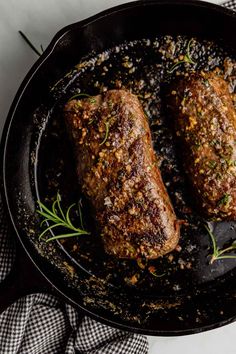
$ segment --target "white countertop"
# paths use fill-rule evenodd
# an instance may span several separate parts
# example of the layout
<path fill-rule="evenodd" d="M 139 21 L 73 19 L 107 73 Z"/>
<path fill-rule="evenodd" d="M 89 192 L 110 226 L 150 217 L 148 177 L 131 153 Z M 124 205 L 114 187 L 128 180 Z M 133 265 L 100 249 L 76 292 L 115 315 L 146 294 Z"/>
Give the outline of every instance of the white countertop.
<path fill-rule="evenodd" d="M 125 0 L 39 0 L 0 0 L 0 135 L 9 108 L 18 87 L 27 72 L 37 58 L 33 52 L 23 41 L 18 34 L 18 30 L 21 30 L 29 36 L 34 44 L 38 47 L 42 44 L 45 48 L 57 31 L 64 26 L 90 16 L 107 8 L 126 2 Z M 236 333 L 236 322 L 224 327 L 200 334 L 180 337 L 149 337 L 150 349 L 150 354 L 197 354 L 201 353 L 206 354 L 236 354 L 236 348 L 234 337 Z M 209 2 L 222 3 L 219 0 Z"/>

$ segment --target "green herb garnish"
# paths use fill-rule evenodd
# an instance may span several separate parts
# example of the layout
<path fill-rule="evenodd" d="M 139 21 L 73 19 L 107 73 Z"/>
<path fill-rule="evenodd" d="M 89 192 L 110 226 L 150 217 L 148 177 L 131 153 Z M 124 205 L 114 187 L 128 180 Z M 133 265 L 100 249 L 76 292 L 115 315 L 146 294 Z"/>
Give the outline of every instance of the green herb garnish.
<path fill-rule="evenodd" d="M 80 228 L 75 227 L 72 222 L 70 218 L 70 212 L 72 208 L 76 205 L 75 203 L 69 206 L 65 213 L 63 211 L 61 205 L 61 197 L 59 193 L 57 193 L 56 200 L 53 202 L 51 210 L 42 203 L 43 202 L 38 201 L 39 207 L 40 205 L 41 210 L 37 210 L 37 213 L 41 215 L 44 219 L 41 223 L 42 226 L 46 222 L 50 224 L 39 236 L 39 239 L 42 239 L 45 234 L 50 231 L 56 228 L 60 227 L 65 229 L 65 232 L 46 239 L 45 242 L 47 242 L 58 239 L 62 239 L 70 237 L 73 237 L 81 235 L 88 235 L 91 233 L 84 229 L 82 217 L 81 207 L 78 203 L 78 207 L 80 222 Z M 74 231 L 67 233 L 66 231 L 68 230 Z"/>
<path fill-rule="evenodd" d="M 43 49 L 42 44 L 40 45 L 41 51 L 41 52 L 37 49 L 25 34 L 21 31 L 19 31 L 19 33 L 27 44 L 28 44 L 33 51 L 39 56 L 41 56 L 44 50 Z"/>
<path fill-rule="evenodd" d="M 70 97 L 69 101 L 73 100 L 74 99 L 79 97 L 83 97 L 92 98 L 92 96 L 88 94 L 84 93 L 78 93 L 76 94 L 71 97 Z"/>
<path fill-rule="evenodd" d="M 94 119 L 90 119 L 88 122 L 88 125 L 92 124 L 94 121 Z"/>
<path fill-rule="evenodd" d="M 108 102 L 108 106 L 111 110 L 113 108 L 113 104 L 112 100 L 109 100 Z"/>
<path fill-rule="evenodd" d="M 211 141 L 210 141 L 209 145 L 211 146 L 215 146 L 220 144 L 220 142 L 218 140 L 214 139 Z"/>
<path fill-rule="evenodd" d="M 206 224 L 204 224 L 204 226 L 207 231 L 212 243 L 212 248 L 213 252 L 211 255 L 210 264 L 217 260 L 228 259 L 236 259 L 236 255 L 229 254 L 225 254 L 225 253 L 230 252 L 236 250 L 236 245 L 235 241 L 233 242 L 232 243 L 230 246 L 223 249 L 219 249 L 219 248 L 217 245 L 217 243 L 214 235 Z"/>
<path fill-rule="evenodd" d="M 157 278 L 160 278 L 166 275 L 164 274 L 166 273 L 158 274 L 155 272 L 151 272 L 150 270 L 150 274 Z"/>
<path fill-rule="evenodd" d="M 209 87 L 210 83 L 209 85 L 209 80 L 208 79 L 204 79 L 203 82 L 206 87 Z"/>
<path fill-rule="evenodd" d="M 183 60 L 181 60 L 174 64 L 168 71 L 169 74 L 173 73 L 178 66 L 184 63 L 195 64 L 197 63 L 193 61 L 191 55 L 190 50 L 193 40 L 192 38 L 188 43 L 187 46 L 187 50 L 185 55 L 184 56 Z"/>
<path fill-rule="evenodd" d="M 105 122 L 105 135 L 103 141 L 99 144 L 100 146 L 104 144 L 107 140 L 109 132 L 109 122 Z"/>
<path fill-rule="evenodd" d="M 219 198 L 221 199 L 217 202 L 217 206 L 228 205 L 230 201 L 231 197 L 228 193 L 225 193 L 222 198 Z"/>
<path fill-rule="evenodd" d="M 196 150 L 197 149 L 200 148 L 201 144 L 200 142 L 196 141 L 193 146 Z"/>
<path fill-rule="evenodd" d="M 211 160 L 208 162 L 208 166 L 213 169 L 214 168 L 216 167 L 217 163 L 216 161 L 212 160 Z"/>
<path fill-rule="evenodd" d="M 91 97 L 89 101 L 91 102 L 89 103 L 96 103 L 96 99 L 93 97 Z"/>
<path fill-rule="evenodd" d="M 82 97 L 86 98 L 89 98 L 90 103 L 96 103 L 96 99 L 92 96 L 88 94 L 84 93 L 78 93 L 76 94 L 71 97 L 70 97 L 69 101 L 70 101 L 76 98 L 84 98 Z"/>
<path fill-rule="evenodd" d="M 63 80 L 71 75 L 72 75 L 72 74 L 74 70 L 73 68 L 72 70 L 71 70 L 62 78 L 57 81 L 56 82 L 52 87 L 51 90 L 52 92 L 58 85 L 58 84 L 62 82 Z"/>
<path fill-rule="evenodd" d="M 154 276 L 154 277 L 159 278 L 163 277 L 165 274 L 166 273 L 161 274 L 157 274 L 156 272 L 156 268 L 153 266 L 149 266 L 148 269 L 149 273 Z"/>

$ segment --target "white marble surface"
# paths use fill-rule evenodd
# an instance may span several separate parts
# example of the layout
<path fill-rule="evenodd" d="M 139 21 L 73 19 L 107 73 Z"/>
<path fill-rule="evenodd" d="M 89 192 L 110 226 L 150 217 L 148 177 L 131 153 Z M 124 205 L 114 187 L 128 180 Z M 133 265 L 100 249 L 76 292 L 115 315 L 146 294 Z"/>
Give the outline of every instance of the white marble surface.
<path fill-rule="evenodd" d="M 83 19 L 104 9 L 126 2 L 126 0 L 0 0 L 0 134 L 9 108 L 18 87 L 28 70 L 37 58 L 35 54 L 27 47 L 18 34 L 18 30 L 21 30 L 27 34 L 38 47 L 42 43 L 45 48 L 55 33 L 62 27 L 73 22 Z M 224 327 L 200 334 L 181 337 L 148 337 L 150 345 L 149 354 L 197 354 L 201 353 L 206 354 L 236 354 L 236 348 L 234 337 L 236 333 L 236 323 Z M 222 1 L 212 1 L 211 2 L 219 3 Z"/>

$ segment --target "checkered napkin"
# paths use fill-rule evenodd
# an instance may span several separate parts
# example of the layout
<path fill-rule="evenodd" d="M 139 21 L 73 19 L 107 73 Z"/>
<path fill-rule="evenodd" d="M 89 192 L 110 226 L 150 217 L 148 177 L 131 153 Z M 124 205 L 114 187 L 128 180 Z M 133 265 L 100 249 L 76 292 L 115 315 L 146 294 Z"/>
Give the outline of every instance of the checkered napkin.
<path fill-rule="evenodd" d="M 81 313 L 78 313 L 74 308 L 58 299 L 54 296 L 47 294 L 33 294 L 22 298 L 12 305 L 0 315 L 0 354 L 74 354 L 78 353 L 95 354 L 146 354 L 148 351 L 147 337 L 115 329 L 99 323 L 86 316 L 81 320 Z M 0 282 L 5 279 L 9 273 L 14 261 L 15 255 L 15 250 L 9 237 L 10 230 L 7 223 L 0 195 Z"/>
<path fill-rule="evenodd" d="M 225 2 L 222 4 L 226 7 L 227 7 L 232 10 L 236 11 L 236 0 L 232 0 Z"/>
<path fill-rule="evenodd" d="M 51 295 L 47 294 L 33 294 L 22 298 L 12 305 L 0 315 L 0 354 L 84 354 L 146 354 L 148 350 L 147 338 L 143 336 L 126 332 L 109 327 L 99 323 L 86 316 L 81 321 L 81 317 L 74 308 Z M 9 240 L 9 231 L 0 196 L 0 282 L 4 280 L 10 271 L 15 257 L 15 250 L 12 244 Z M 236 11 L 236 0 L 230 0 L 222 5 Z"/>

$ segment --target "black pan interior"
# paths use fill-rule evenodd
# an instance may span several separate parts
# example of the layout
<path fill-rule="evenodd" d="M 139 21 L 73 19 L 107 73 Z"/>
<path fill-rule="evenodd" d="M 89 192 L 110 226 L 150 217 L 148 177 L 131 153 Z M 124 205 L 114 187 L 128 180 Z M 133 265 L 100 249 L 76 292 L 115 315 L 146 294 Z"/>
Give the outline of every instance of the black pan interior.
<path fill-rule="evenodd" d="M 210 241 L 202 225 L 202 220 L 197 213 L 188 191 L 171 130 L 162 103 L 162 85 L 166 86 L 176 73 L 168 75 L 167 71 L 171 69 L 171 58 L 167 60 L 162 68 L 164 58 L 160 50 L 169 39 L 178 44 L 176 55 L 185 50 L 190 39 L 194 37 L 199 50 L 205 42 L 206 51 L 200 55 L 197 49 L 193 55 L 198 69 L 213 69 L 216 65 L 223 67 L 223 56 L 234 56 L 235 44 L 231 34 L 235 26 L 235 18 L 226 11 L 210 5 L 191 3 L 166 3 L 150 2 L 121 7 L 107 16 L 101 16 L 81 25 L 75 24 L 59 35 L 56 46 L 50 54 L 50 47 L 41 62 L 33 68 L 23 84 L 27 87 L 21 100 L 16 99 L 8 119 L 10 124 L 6 141 L 4 165 L 5 188 L 9 207 L 16 228 L 25 246 L 33 259 L 44 273 L 62 293 L 74 303 L 86 309 L 103 321 L 144 333 L 175 334 L 191 333 L 231 321 L 236 313 L 233 282 L 235 274 L 235 261 L 219 262 L 209 265 Z M 183 226 L 179 251 L 150 263 L 155 269 L 155 275 L 139 267 L 135 261 L 117 261 L 104 254 L 89 208 L 76 183 L 75 168 L 71 147 L 67 137 L 62 115 L 62 106 L 76 91 L 92 95 L 120 85 L 130 89 L 139 96 L 149 117 L 156 151 L 161 153 L 160 169 L 178 216 L 188 220 L 189 226 Z M 77 241 L 55 242 L 47 244 L 38 241 L 39 221 L 35 211 L 39 197 L 43 202 L 52 199 L 59 189 L 66 206 L 82 197 L 85 222 L 92 231 L 92 235 Z M 234 223 L 215 224 L 215 233 L 220 245 L 231 241 L 235 234 Z M 137 68 L 133 73 L 130 64 L 133 58 L 140 59 L 134 63 Z M 215 59 L 206 68 L 206 59 L 210 54 Z M 208 47 L 208 40 L 219 44 L 215 47 Z M 94 58 L 101 61 L 100 65 L 92 65 Z M 228 24 L 219 30 L 219 21 Z M 211 27 L 207 26 L 211 14 Z M 192 70 L 184 66 L 183 70 Z M 73 67 L 79 63 L 84 65 Z M 167 34 L 173 37 L 163 37 Z"/>

